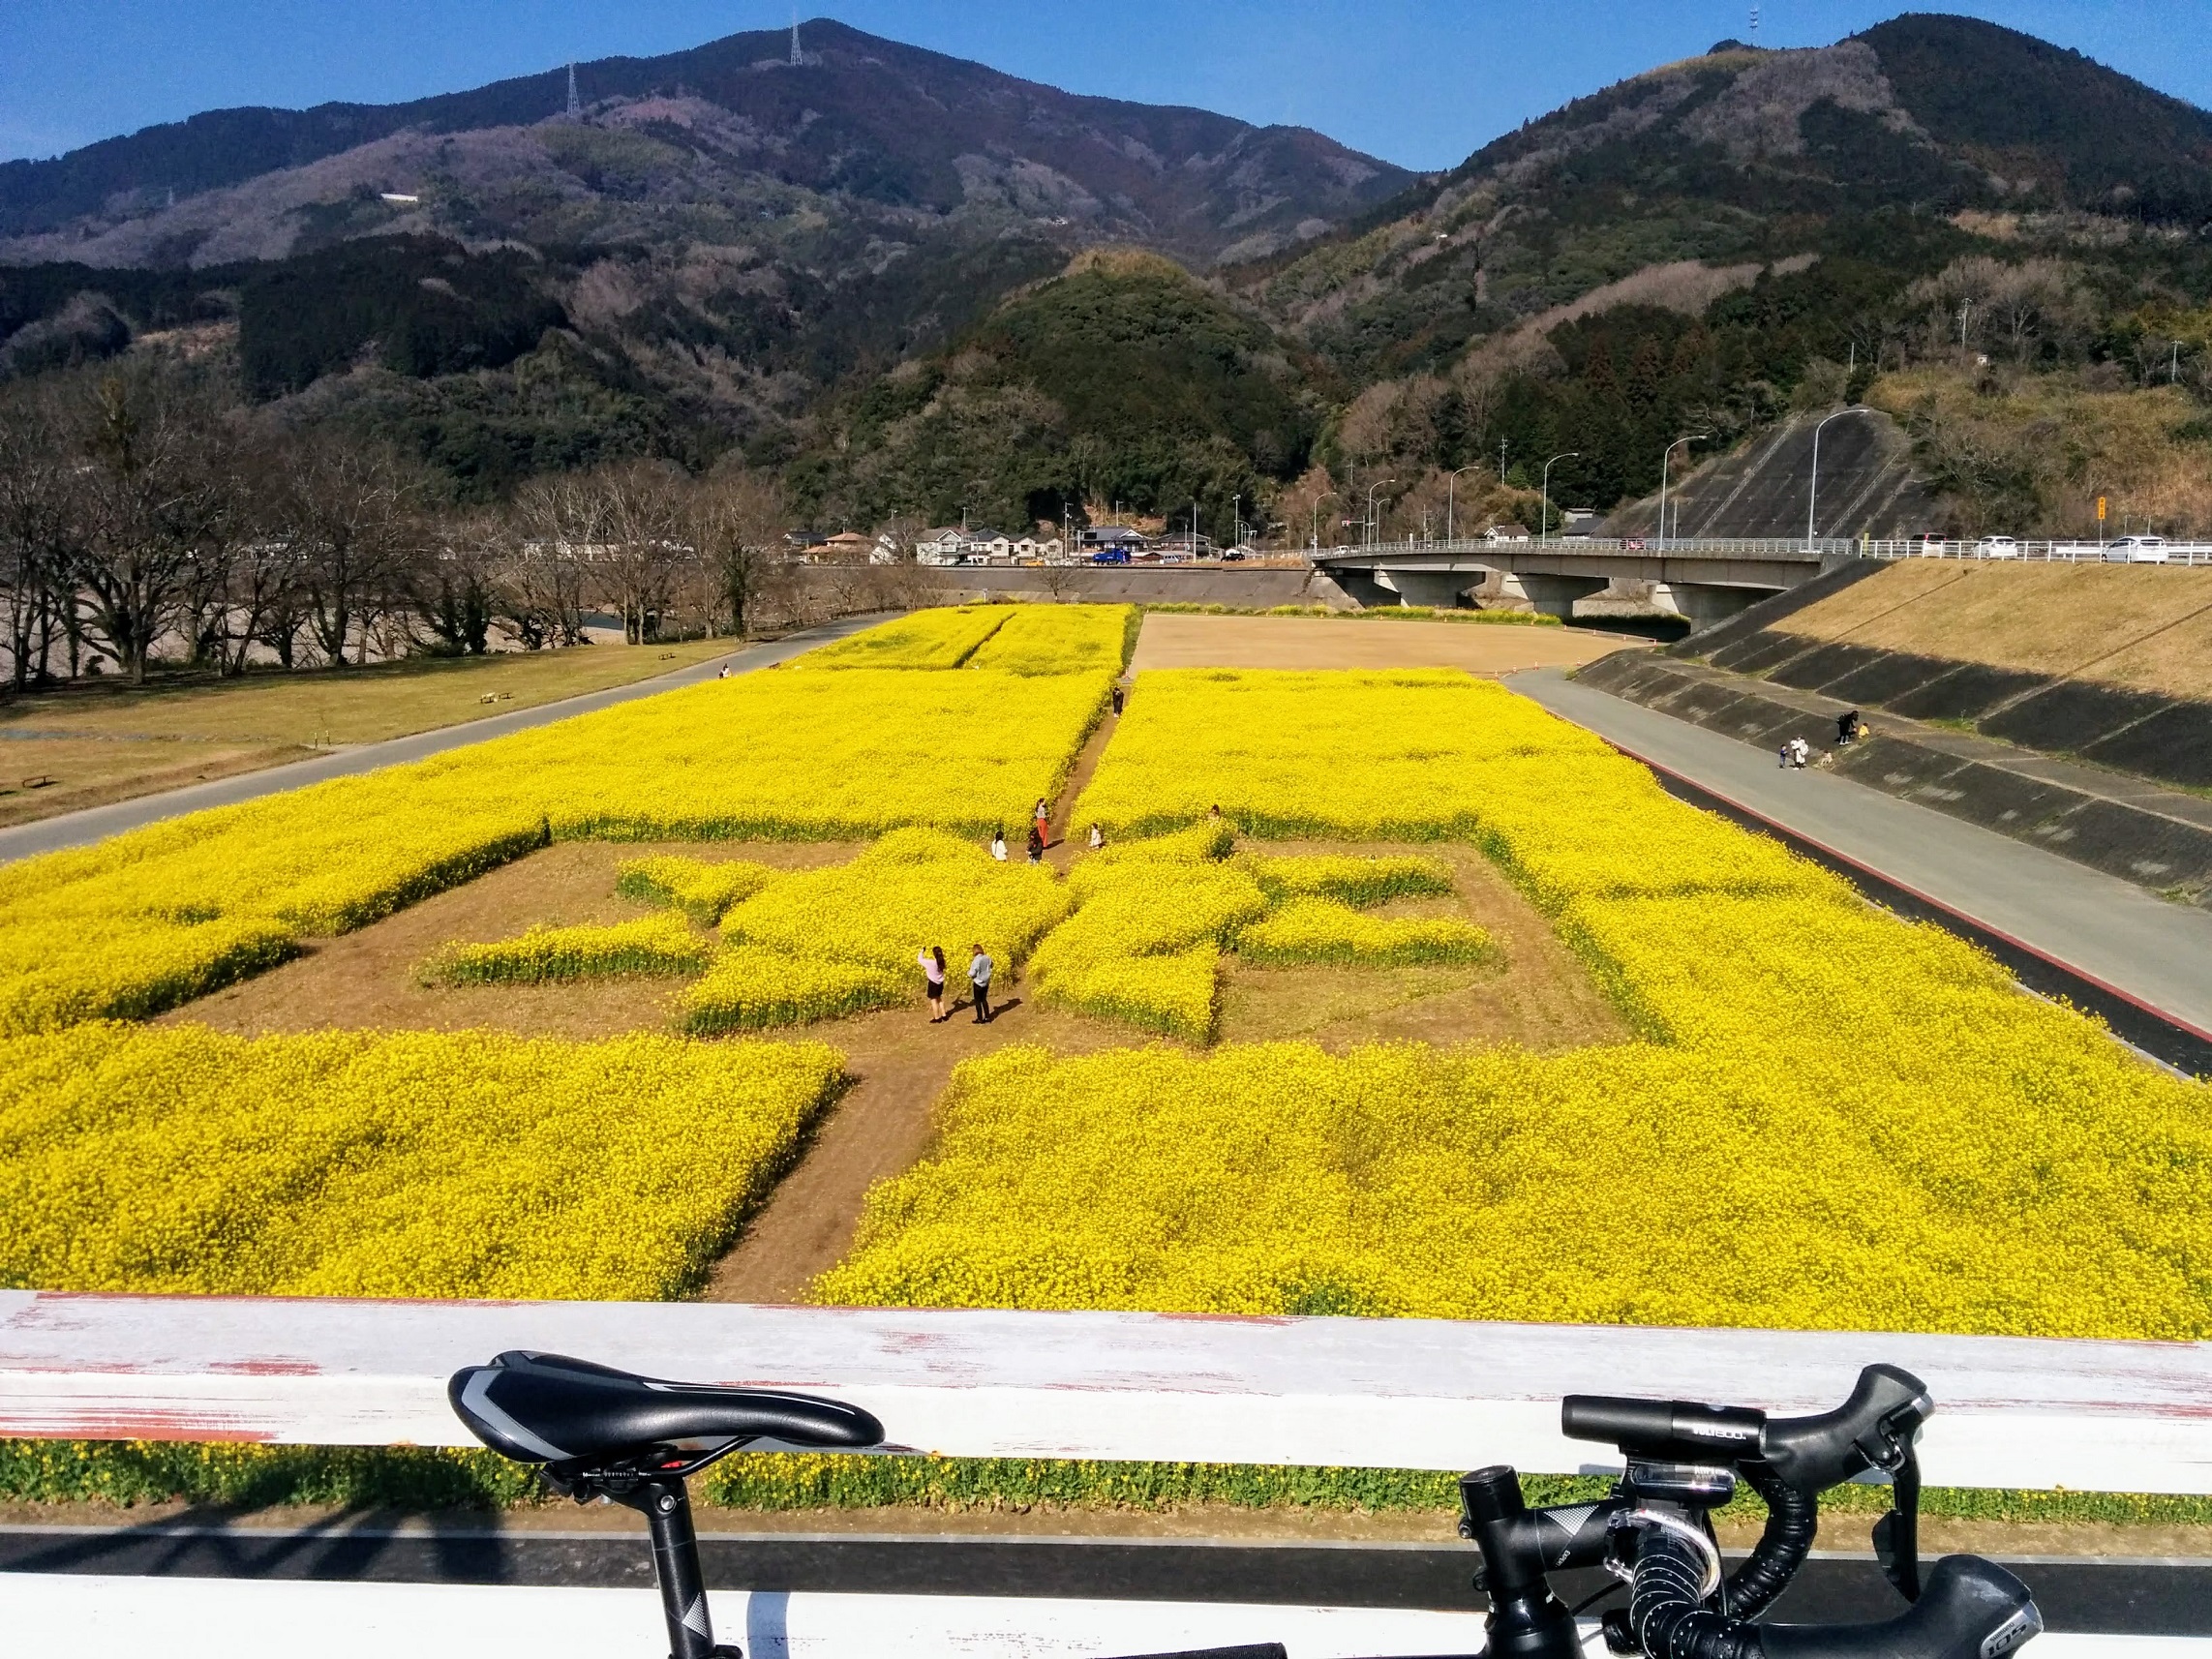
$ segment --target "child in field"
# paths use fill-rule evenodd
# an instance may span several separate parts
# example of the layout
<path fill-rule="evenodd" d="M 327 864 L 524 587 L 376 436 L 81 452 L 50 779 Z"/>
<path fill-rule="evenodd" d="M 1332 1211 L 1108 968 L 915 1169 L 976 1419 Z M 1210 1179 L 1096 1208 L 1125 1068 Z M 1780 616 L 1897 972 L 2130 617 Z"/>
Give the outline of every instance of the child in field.
<path fill-rule="evenodd" d="M 1033 865 L 1041 864 L 1045 845 L 1044 838 L 1037 826 L 1033 825 L 1030 830 L 1028 839 L 1028 862 Z"/>
<path fill-rule="evenodd" d="M 995 829 L 990 845 L 990 856 L 997 861 L 1006 862 L 1008 855 L 1003 829 Z"/>

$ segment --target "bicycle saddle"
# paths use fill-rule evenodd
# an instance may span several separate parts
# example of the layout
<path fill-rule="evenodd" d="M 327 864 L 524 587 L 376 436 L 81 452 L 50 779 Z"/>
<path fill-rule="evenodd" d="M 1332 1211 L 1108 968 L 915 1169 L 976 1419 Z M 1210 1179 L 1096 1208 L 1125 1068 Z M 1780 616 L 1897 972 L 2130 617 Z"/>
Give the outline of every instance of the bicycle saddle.
<path fill-rule="evenodd" d="M 865 1410 L 829 1400 L 777 1391 L 679 1383 L 651 1379 L 570 1357 L 518 1350 L 500 1354 L 488 1365 L 466 1368 L 448 1379 L 448 1400 L 464 1423 L 491 1448 L 515 1461 L 531 1463 L 566 1463 L 641 1455 L 657 1446 L 712 1445 L 762 1439 L 825 1450 L 856 1450 L 882 1443 L 882 1424 Z"/>

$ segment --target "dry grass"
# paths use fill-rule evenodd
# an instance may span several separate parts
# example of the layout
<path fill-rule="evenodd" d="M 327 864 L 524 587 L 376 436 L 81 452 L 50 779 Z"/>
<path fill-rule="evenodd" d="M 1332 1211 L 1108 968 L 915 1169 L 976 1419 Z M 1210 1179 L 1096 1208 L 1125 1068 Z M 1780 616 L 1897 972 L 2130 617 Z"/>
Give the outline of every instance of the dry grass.
<path fill-rule="evenodd" d="M 1324 618 L 1200 616 L 1148 613 L 1132 664 L 1133 670 L 1204 667 L 1304 670 L 1436 667 L 1497 676 L 1539 666 L 1577 666 L 1644 641 L 1570 628 L 1488 626 L 1452 622 L 1369 622 L 1355 625 Z"/>
<path fill-rule="evenodd" d="M 633 682 L 729 653 L 737 642 L 725 640 L 660 646 L 614 646 L 463 659 L 422 659 L 346 670 L 258 674 L 240 680 L 165 679 L 138 688 L 114 680 L 92 680 L 15 698 L 0 709 L 0 825 L 24 822 L 297 760 L 325 749 L 371 743 Z"/>
<path fill-rule="evenodd" d="M 1897 563 L 1791 617 L 1778 630 L 1817 641 L 1833 641 L 2045 674 L 2069 676 L 2189 697 L 2212 698 L 2212 570 L 2202 567 L 1917 560 Z"/>
<path fill-rule="evenodd" d="M 1868 389 L 1865 402 L 1895 416 L 1913 432 L 1922 458 L 1953 477 L 1974 526 L 1986 532 L 2096 538 L 2095 498 L 2109 499 L 2108 533 L 2121 533 L 2120 524 L 2179 537 L 2212 534 L 2212 444 L 2207 444 L 2201 409 L 2181 387 L 2106 387 L 2076 372 L 2012 376 L 1985 392 L 1972 373 L 1931 365 L 1881 377 Z"/>

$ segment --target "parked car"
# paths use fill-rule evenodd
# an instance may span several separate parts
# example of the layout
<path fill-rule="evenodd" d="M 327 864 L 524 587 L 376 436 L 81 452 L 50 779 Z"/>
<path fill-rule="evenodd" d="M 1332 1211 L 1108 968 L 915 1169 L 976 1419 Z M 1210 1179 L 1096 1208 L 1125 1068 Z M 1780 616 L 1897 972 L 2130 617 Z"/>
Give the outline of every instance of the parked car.
<path fill-rule="evenodd" d="M 1940 558 L 1945 556 L 1948 550 L 1948 539 L 1940 532 L 1924 531 L 1910 538 L 1910 545 L 1915 556 Z"/>
<path fill-rule="evenodd" d="M 1984 536 L 1977 545 L 1976 551 L 1979 558 L 1993 559 L 2013 559 L 2021 558 L 2020 546 L 2015 537 L 2003 535 Z"/>
<path fill-rule="evenodd" d="M 2167 538 L 2156 535 L 2129 535 L 2107 544 L 2103 557 L 2107 561 L 2155 563 L 2164 564 L 2168 558 Z"/>

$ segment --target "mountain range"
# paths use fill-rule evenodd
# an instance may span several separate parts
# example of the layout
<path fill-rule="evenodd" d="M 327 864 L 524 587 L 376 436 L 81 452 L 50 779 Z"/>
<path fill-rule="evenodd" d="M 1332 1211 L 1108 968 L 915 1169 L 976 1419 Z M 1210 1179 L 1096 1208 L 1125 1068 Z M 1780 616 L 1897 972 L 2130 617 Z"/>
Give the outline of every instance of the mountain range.
<path fill-rule="evenodd" d="M 1068 93 L 820 20 L 786 33 L 746 33 L 660 58 L 605 60 L 560 70 L 404 105 L 216 111 L 44 161 L 0 164 L 0 377 L 98 357 L 179 326 L 234 354 L 243 390 L 297 421 L 343 420 L 417 451 L 468 496 L 495 497 L 527 473 L 646 451 L 699 464 L 732 447 L 788 476 L 803 509 L 829 517 L 1054 517 L 1095 498 L 1158 513 L 1197 498 L 1227 524 L 1236 496 L 1304 514 L 1308 494 L 1390 475 L 1402 514 L 1479 461 L 1500 494 L 1532 482 L 1520 459 L 1572 449 L 1556 483 L 1600 507 L 1655 485 L 1660 447 L 1688 421 L 1725 444 L 1815 396 L 1862 396 L 1877 372 L 1925 360 L 1963 303 L 1957 348 L 1979 345 L 2011 292 L 2007 361 L 2024 369 L 2144 357 L 2162 326 L 2178 374 L 2186 317 L 2212 312 L 2212 116 L 2060 47 L 1975 19 L 1909 14 L 1825 48 L 1762 51 L 1733 41 L 1606 88 L 1502 136 L 1445 173 L 1418 176 L 1306 131 Z"/>

